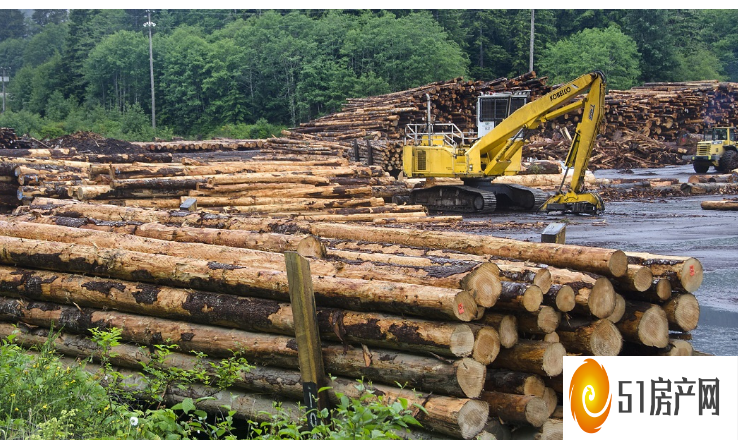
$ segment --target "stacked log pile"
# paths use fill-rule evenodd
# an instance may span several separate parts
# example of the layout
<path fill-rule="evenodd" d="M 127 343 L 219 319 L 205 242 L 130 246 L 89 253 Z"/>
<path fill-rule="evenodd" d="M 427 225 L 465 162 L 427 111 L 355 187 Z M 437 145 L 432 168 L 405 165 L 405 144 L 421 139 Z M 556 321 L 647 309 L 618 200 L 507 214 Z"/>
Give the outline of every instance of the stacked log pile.
<path fill-rule="evenodd" d="M 406 195 L 409 191 L 406 185 L 393 179 L 378 167 L 350 164 L 344 159 L 325 159 L 310 161 L 259 160 L 205 163 L 189 161 L 179 164 L 135 163 L 103 164 L 79 161 L 55 160 L 0 156 L 0 174 L 4 180 L 0 186 L 6 207 L 14 207 L 35 197 L 85 200 L 95 203 L 112 203 L 127 206 L 152 207 L 175 209 L 194 199 L 196 205 L 190 206 L 209 212 L 228 212 L 251 216 L 285 217 L 309 220 L 379 222 L 451 222 L 460 220 L 460 216 L 428 217 L 423 206 L 391 204 L 392 197 Z"/>
<path fill-rule="evenodd" d="M 251 151 L 280 160 L 313 160 L 319 158 L 342 158 L 347 157 L 348 147 L 339 143 L 305 136 L 296 136 L 288 131 L 283 131 L 281 138 L 274 137 L 267 139 L 238 140 L 234 139 L 219 139 L 198 141 L 144 142 L 133 143 L 136 147 L 145 151 L 177 153 L 199 153 L 213 151 Z"/>
<path fill-rule="evenodd" d="M 296 377 L 297 360 L 282 251 L 295 250 L 310 258 L 326 370 L 345 384 L 360 376 L 372 381 L 391 399 L 406 396 L 394 383 L 404 384 L 420 393 L 411 400 L 425 406 L 429 414 L 418 413 L 420 422 L 437 435 L 468 439 L 485 432 L 492 435 L 521 426 L 533 426 L 546 438 L 560 424 L 552 418 L 562 394 L 562 359 L 564 355 L 689 354 L 689 342 L 675 340 L 695 328 L 700 310 L 694 294 L 702 280 L 702 266 L 694 259 L 579 246 L 523 242 L 471 234 L 156 210 L 40 198 L 0 221 L 0 315 L 5 321 L 26 323 L 32 329 L 18 341 L 38 342 L 51 321 L 64 325 L 66 333 L 56 345 L 71 355 L 83 355 L 88 328 L 111 325 L 122 328 L 125 341 L 147 345 L 169 339 L 180 346 L 184 363 L 193 361 L 183 354 L 193 349 L 217 358 L 238 350 L 259 368 L 238 382 L 241 394 L 259 393 L 295 401 L 300 393 L 269 377 Z"/>
<path fill-rule="evenodd" d="M 599 137 L 594 148 L 589 164 L 589 169 L 625 169 L 655 167 L 684 164 L 683 156 L 689 153 L 689 149 L 651 139 L 645 135 L 623 127 L 611 140 L 605 137 Z M 531 143 L 527 144 L 523 150 L 523 156 L 541 160 L 565 160 L 572 141 L 560 136 L 552 137 L 534 136 Z"/>
<path fill-rule="evenodd" d="M 607 132 L 613 134 L 618 130 L 626 128 L 638 132 L 656 140 L 667 141 L 676 141 L 681 132 L 696 133 L 703 133 L 706 128 L 718 125 L 734 125 L 738 120 L 738 115 L 734 103 L 738 94 L 738 84 L 714 81 L 666 83 L 650 83 L 626 91 L 610 90 L 606 96 L 607 116 Z"/>
<path fill-rule="evenodd" d="M 8 128 L 0 127 L 0 148 L 7 149 L 16 148 L 15 144 L 18 139 L 13 128 Z"/>

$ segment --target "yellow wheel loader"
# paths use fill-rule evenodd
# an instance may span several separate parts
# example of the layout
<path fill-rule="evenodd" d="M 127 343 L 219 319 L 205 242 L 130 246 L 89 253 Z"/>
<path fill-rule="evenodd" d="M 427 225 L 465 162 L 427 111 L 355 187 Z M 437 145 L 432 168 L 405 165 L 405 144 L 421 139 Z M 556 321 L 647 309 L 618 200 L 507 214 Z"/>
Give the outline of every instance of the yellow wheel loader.
<path fill-rule="evenodd" d="M 704 134 L 704 140 L 699 142 L 698 141 L 696 154 L 691 159 L 695 173 L 706 173 L 712 165 L 717 171 L 728 173 L 737 168 L 738 164 L 737 136 L 735 127 L 716 127 Z"/>

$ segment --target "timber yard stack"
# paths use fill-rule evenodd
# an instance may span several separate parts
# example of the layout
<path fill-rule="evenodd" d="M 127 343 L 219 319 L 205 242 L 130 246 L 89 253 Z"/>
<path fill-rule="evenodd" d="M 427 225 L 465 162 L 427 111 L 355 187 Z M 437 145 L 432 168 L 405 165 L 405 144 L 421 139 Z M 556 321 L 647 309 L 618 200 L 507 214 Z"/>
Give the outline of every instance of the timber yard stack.
<path fill-rule="evenodd" d="M 426 123 L 427 103 L 426 93 L 431 97 L 431 112 L 434 123 L 454 123 L 464 132 L 476 132 L 476 99 L 480 93 L 515 90 L 531 90 L 531 96 L 536 97 L 547 91 L 544 86 L 545 78 L 536 78 L 534 71 L 512 79 L 502 78 L 491 81 L 464 81 L 460 78 L 430 84 L 396 93 L 348 100 L 341 111 L 303 124 L 293 130 L 296 135 L 312 135 L 312 139 L 319 139 L 342 142 L 353 160 L 380 165 L 388 172 L 399 171 L 401 167 L 401 150 L 405 137 L 405 125 Z M 355 156 L 354 149 L 359 149 L 359 157 Z"/>
<path fill-rule="evenodd" d="M 684 164 L 683 156 L 690 152 L 687 148 L 654 140 L 643 134 L 624 128 L 612 140 L 605 137 L 599 138 L 590 159 L 588 168 L 593 170 L 602 169 L 623 169 L 657 167 L 662 167 L 668 165 Z M 561 160 L 565 159 L 571 144 L 562 134 L 553 138 L 547 138 L 535 135 L 531 142 L 524 147 L 524 153 L 527 157 L 539 160 Z"/>
<path fill-rule="evenodd" d="M 59 350 L 73 357 L 92 354 L 88 331 L 97 327 L 119 327 L 126 342 L 149 346 L 169 340 L 181 350 L 168 361 L 172 367 L 194 365 L 191 349 L 219 359 L 237 351 L 258 367 L 237 380 L 232 395 L 220 394 L 217 403 L 228 403 L 243 417 L 260 420 L 273 400 L 296 402 L 302 396 L 283 251 L 296 251 L 310 260 L 326 372 L 333 376 L 331 398 L 338 392 L 355 395 L 355 380 L 363 377 L 388 399 L 405 398 L 426 408 L 416 416 L 434 438 L 509 438 L 512 428 L 540 431 L 540 439 L 560 438 L 563 355 L 691 355 L 688 332 L 695 328 L 700 310 L 694 294 L 703 279 L 699 260 L 590 247 L 526 242 L 458 232 L 443 232 L 137 208 L 38 198 L 0 221 L 0 318 L 9 323 L 23 323 L 16 341 L 30 345 L 44 342 L 49 325 L 64 326 L 64 332 L 54 343 Z M 131 369 L 143 354 L 123 344 L 111 360 Z M 14 329 L 8 325 L 0 325 L 3 336 Z M 182 394 L 167 396 L 172 401 L 182 400 Z"/>
<path fill-rule="evenodd" d="M 738 113 L 734 104 L 738 95 L 738 84 L 714 81 L 665 83 L 651 83 L 625 91 L 610 90 L 606 96 L 607 116 L 607 132 L 613 134 L 618 130 L 625 128 L 639 132 L 655 140 L 668 141 L 676 141 L 681 132 L 703 133 L 706 128 L 719 125 L 732 125 L 738 122 Z"/>
<path fill-rule="evenodd" d="M 35 197 L 85 200 L 94 203 L 110 203 L 127 206 L 177 208 L 196 199 L 196 206 L 188 206 L 214 212 L 229 212 L 252 216 L 286 217 L 307 220 L 419 223 L 424 221 L 443 222 L 460 221 L 460 216 L 429 217 L 421 205 L 398 205 L 389 202 L 395 196 L 407 195 L 408 189 L 406 185 L 393 179 L 378 167 L 350 164 L 344 159 L 303 160 L 298 162 L 281 160 L 257 160 L 205 163 L 189 160 L 181 164 L 165 163 L 98 163 L 53 159 L 40 159 L 21 157 L 0 157 L 4 207 L 16 207 L 23 201 L 29 202 Z"/>

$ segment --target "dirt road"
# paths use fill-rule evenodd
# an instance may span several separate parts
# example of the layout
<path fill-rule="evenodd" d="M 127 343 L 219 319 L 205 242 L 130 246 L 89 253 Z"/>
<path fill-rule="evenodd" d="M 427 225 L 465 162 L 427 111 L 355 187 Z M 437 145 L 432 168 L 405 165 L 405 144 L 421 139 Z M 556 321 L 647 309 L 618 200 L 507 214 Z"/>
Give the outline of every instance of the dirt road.
<path fill-rule="evenodd" d="M 701 306 L 701 314 L 698 328 L 692 332 L 694 346 L 697 350 L 718 355 L 738 355 L 738 212 L 701 210 L 700 203 L 704 200 L 721 200 L 724 196 L 715 195 L 651 200 L 611 202 L 606 204 L 606 213 L 597 217 L 526 214 L 524 218 L 509 214 L 495 215 L 494 221 L 516 220 L 527 222 L 567 222 L 566 237 L 567 243 L 605 247 L 634 251 L 644 251 L 668 255 L 692 256 L 698 258 L 703 264 L 705 275 L 703 284 L 696 293 Z M 635 170 L 633 174 L 623 174 L 610 170 L 595 171 L 595 177 L 647 177 L 678 178 L 684 183 L 693 172 L 690 165 L 659 169 Z M 506 237 L 540 242 L 540 229 L 505 230 Z"/>

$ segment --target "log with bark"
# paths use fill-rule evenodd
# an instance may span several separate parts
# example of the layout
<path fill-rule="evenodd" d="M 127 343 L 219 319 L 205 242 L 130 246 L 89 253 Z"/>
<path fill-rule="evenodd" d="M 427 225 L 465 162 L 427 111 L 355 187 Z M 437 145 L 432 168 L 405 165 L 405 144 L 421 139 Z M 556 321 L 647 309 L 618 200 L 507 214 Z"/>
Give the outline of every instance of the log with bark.
<path fill-rule="evenodd" d="M 190 288 L 248 296 L 255 296 L 281 300 L 287 300 L 287 280 L 285 272 L 267 269 L 254 270 L 250 267 L 163 255 L 152 259 L 151 254 L 81 245 L 0 236 L 0 261 L 5 264 L 18 264 L 26 267 L 69 272 L 96 274 L 134 281 L 150 282 L 154 281 L 175 287 Z M 468 321 L 477 316 L 477 306 L 471 294 L 460 290 L 381 281 L 371 281 L 332 277 L 313 277 L 317 303 L 322 304 L 327 300 L 337 307 L 351 309 L 365 307 L 370 310 L 381 310 L 392 313 L 406 313 L 423 316 Z"/>
<path fill-rule="evenodd" d="M 698 289 L 702 282 L 703 278 L 703 269 L 699 260 L 690 257 L 670 256 L 638 252 L 626 252 L 629 263 L 634 264 L 638 264 L 649 267 L 656 278 L 667 278 L 671 283 L 672 289 L 682 291 L 688 293 L 693 293 Z"/>
<path fill-rule="evenodd" d="M 257 365 L 297 368 L 297 350 L 294 337 L 249 332 L 181 322 L 116 312 L 42 302 L 0 297 L 0 317 L 24 322 L 31 325 L 50 327 L 53 322 L 71 332 L 85 333 L 91 328 L 105 328 L 116 327 L 122 330 L 122 340 L 144 345 L 160 344 L 166 341 L 177 345 L 182 352 L 195 351 L 218 357 L 230 357 L 236 351 Z M 469 358 L 464 358 L 450 364 L 435 358 L 413 355 L 391 350 L 361 348 L 323 343 L 323 357 L 327 372 L 350 377 L 362 377 L 385 384 L 411 384 L 418 389 L 452 396 L 477 397 L 483 388 L 486 367 Z"/>

